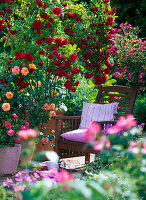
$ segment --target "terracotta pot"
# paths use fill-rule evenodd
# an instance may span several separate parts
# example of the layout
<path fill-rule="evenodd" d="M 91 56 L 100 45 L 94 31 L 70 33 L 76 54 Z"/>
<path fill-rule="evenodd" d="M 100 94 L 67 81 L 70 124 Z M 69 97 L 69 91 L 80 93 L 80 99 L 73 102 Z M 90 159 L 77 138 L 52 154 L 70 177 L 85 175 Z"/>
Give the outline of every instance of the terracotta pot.
<path fill-rule="evenodd" d="M 30 163 L 32 159 L 35 148 L 35 143 L 32 141 L 24 141 L 20 144 L 22 145 L 20 159 L 20 163 L 24 163 L 24 161 L 27 167 Z M 26 152 L 24 151 L 29 151 L 27 153 L 29 154 L 27 156 L 23 156 L 23 152 Z"/>
<path fill-rule="evenodd" d="M 42 132 L 46 134 L 47 134 L 53 130 L 56 131 L 56 120 L 54 119 L 52 119 L 48 121 L 46 122 L 48 123 L 44 123 L 43 126 L 44 128 L 45 126 L 46 130 Z M 41 141 L 40 140 L 39 142 L 36 146 L 36 152 L 47 151 L 52 151 L 54 150 L 50 143 L 44 145 L 43 146 Z M 57 116 L 61 116 L 65 114 L 64 113 L 62 110 L 55 110 Z"/>
<path fill-rule="evenodd" d="M 14 174 L 16 172 L 20 156 L 21 149 L 21 145 L 19 144 L 17 144 L 13 147 L 7 147 L 4 149 L 5 148 L 0 148 L 0 175 L 7 175 Z"/>

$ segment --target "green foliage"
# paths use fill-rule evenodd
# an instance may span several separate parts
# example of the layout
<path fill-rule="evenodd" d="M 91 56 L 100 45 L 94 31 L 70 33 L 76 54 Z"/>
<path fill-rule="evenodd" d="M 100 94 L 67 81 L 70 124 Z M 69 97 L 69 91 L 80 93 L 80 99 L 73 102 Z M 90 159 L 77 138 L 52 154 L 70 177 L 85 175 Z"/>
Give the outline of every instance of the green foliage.
<path fill-rule="evenodd" d="M 142 96 L 143 95 L 138 95 L 135 103 L 133 113 L 138 123 L 138 124 L 145 123 L 146 121 L 146 95 Z"/>
<path fill-rule="evenodd" d="M 4 187 L 0 186 L 0 199 L 3 200 L 16 200 L 16 197 L 14 193 L 9 191 L 6 191 Z"/>

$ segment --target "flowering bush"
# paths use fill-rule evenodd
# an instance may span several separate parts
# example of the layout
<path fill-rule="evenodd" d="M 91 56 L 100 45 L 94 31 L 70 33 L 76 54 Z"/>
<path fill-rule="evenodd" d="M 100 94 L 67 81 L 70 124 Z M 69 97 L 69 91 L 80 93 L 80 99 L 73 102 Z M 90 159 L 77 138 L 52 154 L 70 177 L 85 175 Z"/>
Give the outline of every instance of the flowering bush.
<path fill-rule="evenodd" d="M 138 28 L 132 26 L 126 22 L 126 23 L 120 25 L 120 27 L 117 34 L 115 34 L 114 39 L 114 55 L 115 64 L 113 68 L 114 70 L 113 76 L 116 78 L 118 84 L 127 85 L 131 87 L 139 88 L 140 92 L 144 91 L 145 87 L 145 52 L 146 42 L 145 40 L 143 41 L 137 37 L 138 29 Z"/>

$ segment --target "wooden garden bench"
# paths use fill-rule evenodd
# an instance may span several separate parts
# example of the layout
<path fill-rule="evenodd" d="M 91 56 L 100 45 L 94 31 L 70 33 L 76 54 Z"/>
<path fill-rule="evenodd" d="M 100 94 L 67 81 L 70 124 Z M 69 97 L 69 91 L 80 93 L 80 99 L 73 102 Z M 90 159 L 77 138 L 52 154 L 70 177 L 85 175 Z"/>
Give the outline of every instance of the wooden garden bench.
<path fill-rule="evenodd" d="M 98 154 L 97 153 L 97 152 L 93 150 L 93 148 L 92 147 L 84 148 L 84 143 L 70 141 L 60 137 L 61 134 L 72 130 L 78 129 L 79 127 L 81 117 L 79 116 L 56 116 L 52 118 L 57 120 L 56 121 L 56 125 L 55 144 L 55 150 L 60 157 L 61 158 L 67 158 L 72 157 L 85 156 L 85 161 L 91 162 L 90 161 L 90 153 Z M 101 104 L 117 102 L 119 103 L 117 112 L 115 115 L 115 121 L 97 122 L 102 125 L 107 124 L 115 124 L 117 119 L 121 116 L 124 116 L 128 114 L 132 114 L 133 108 L 135 102 L 137 91 L 136 93 L 136 89 L 134 89 L 124 86 L 100 86 L 99 89 L 95 102 L 96 103 Z"/>

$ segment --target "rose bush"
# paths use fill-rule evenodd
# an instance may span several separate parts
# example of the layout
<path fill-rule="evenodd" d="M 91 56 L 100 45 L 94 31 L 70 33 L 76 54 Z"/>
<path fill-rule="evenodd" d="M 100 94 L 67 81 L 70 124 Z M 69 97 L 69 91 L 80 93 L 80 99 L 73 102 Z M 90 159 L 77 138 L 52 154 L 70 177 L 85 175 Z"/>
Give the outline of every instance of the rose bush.
<path fill-rule="evenodd" d="M 49 106 L 53 103 L 58 106 L 60 102 L 59 98 L 65 89 L 75 92 L 79 82 L 76 77 L 80 73 L 88 79 L 91 78 L 96 86 L 106 82 L 112 65 L 110 57 L 112 46 L 111 38 L 116 31 L 117 30 L 112 28 L 114 23 L 116 8 L 111 9 L 109 1 L 93 1 L 89 8 L 86 7 L 81 4 L 75 4 L 66 1 L 58 2 L 36 0 L 30 1 L 4 1 L 0 3 L 2 13 L 0 14 L 2 28 L 1 29 L 5 35 L 5 43 L 4 47 L 11 47 L 11 59 L 4 63 L 6 69 L 4 74 L 1 78 L 1 85 L 4 81 L 8 81 L 8 85 L 12 85 L 18 97 L 17 108 L 17 112 L 21 119 L 25 120 L 27 115 L 29 116 L 30 124 L 33 127 L 45 122 L 52 116 L 55 115 L 54 108 L 52 112 Z M 2 93 L 4 92 L 2 85 L 1 87 Z M 10 9 L 7 13 L 6 9 Z M 13 83 L 9 83 L 10 79 Z"/>
<path fill-rule="evenodd" d="M 143 93 L 145 89 L 145 53 L 146 41 L 142 40 L 137 37 L 138 29 L 138 28 L 132 26 L 126 22 L 126 23 L 120 25 L 120 27 L 117 34 L 115 34 L 114 39 L 114 52 L 113 50 L 114 56 L 115 54 L 114 59 L 115 63 L 113 68 L 112 69 L 113 73 L 113 77 L 115 77 L 117 81 L 118 84 L 124 85 L 128 85 L 128 86 L 137 88 Z"/>

